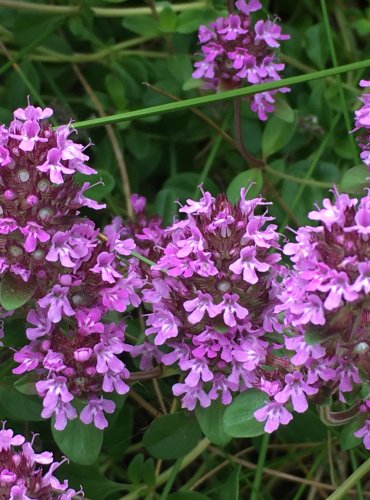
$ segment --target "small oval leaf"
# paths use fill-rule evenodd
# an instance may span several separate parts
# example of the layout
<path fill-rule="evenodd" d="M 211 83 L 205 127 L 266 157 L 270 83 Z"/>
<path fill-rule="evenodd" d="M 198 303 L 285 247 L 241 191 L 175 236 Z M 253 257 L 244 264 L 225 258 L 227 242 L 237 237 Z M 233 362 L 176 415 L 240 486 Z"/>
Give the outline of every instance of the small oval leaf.
<path fill-rule="evenodd" d="M 264 130 L 262 144 L 263 158 L 265 159 L 283 148 L 290 140 L 293 136 L 296 129 L 297 122 L 296 117 L 290 122 L 284 121 L 276 116 L 273 116 L 268 122 Z"/>
<path fill-rule="evenodd" d="M 248 189 L 252 181 L 254 183 L 250 188 L 247 193 L 246 198 L 251 199 L 256 197 L 260 194 L 263 184 L 263 179 L 261 169 L 256 168 L 252 168 L 240 173 L 232 180 L 227 189 L 227 195 L 229 199 L 232 203 L 236 203 L 240 196 L 240 189 L 243 187 Z"/>
<path fill-rule="evenodd" d="M 7 311 L 14 310 L 26 304 L 33 296 L 36 289 L 36 281 L 31 278 L 28 282 L 22 281 L 24 280 L 9 273 L 6 273 L 1 280 L 0 289 L 0 305 Z"/>
<path fill-rule="evenodd" d="M 183 456 L 195 447 L 201 437 L 201 431 L 197 422 L 194 416 L 185 414 L 183 411 L 171 414 L 162 416 L 153 421 L 145 433 L 143 439 L 144 446 L 153 457 L 167 460 L 176 459 Z"/>
<path fill-rule="evenodd" d="M 52 424 L 52 433 L 56 443 L 64 454 L 74 462 L 83 465 L 90 465 L 94 463 L 98 457 L 103 443 L 103 431 L 97 428 L 92 424 L 86 425 L 77 418 L 75 420 L 69 421 L 66 427 L 63 431 L 56 430 Z"/>
<path fill-rule="evenodd" d="M 227 407 L 217 400 L 213 402 L 208 408 L 196 407 L 195 414 L 199 424 L 204 434 L 213 444 L 220 445 L 224 445 L 230 441 L 231 437 L 225 433 L 223 426 L 223 416 Z"/>
<path fill-rule="evenodd" d="M 251 437 L 258 436 L 264 433 L 264 423 L 256 420 L 253 415 L 256 410 L 264 406 L 268 396 L 263 392 L 256 389 L 250 389 L 243 393 L 238 395 L 226 410 L 223 418 L 224 430 L 230 437 Z"/>

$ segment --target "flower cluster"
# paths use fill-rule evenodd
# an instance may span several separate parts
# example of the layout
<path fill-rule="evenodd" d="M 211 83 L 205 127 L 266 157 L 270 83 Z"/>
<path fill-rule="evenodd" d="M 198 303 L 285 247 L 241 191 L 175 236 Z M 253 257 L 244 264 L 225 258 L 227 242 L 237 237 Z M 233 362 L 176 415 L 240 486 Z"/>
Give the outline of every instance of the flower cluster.
<path fill-rule="evenodd" d="M 370 193 L 359 200 L 350 198 L 348 195 L 335 193 L 335 202 L 324 198 L 323 207 L 309 213 L 309 218 L 314 221 L 318 221 L 319 225 L 300 227 L 296 233 L 295 241 L 285 244 L 284 253 L 292 260 L 293 268 L 280 293 L 279 297 L 281 304 L 276 307 L 275 312 L 285 312 L 285 324 L 291 331 L 291 337 L 287 336 L 285 342 L 287 349 L 294 352 L 291 361 L 310 384 L 318 390 L 317 401 L 322 403 L 328 395 L 338 393 L 339 399 L 345 403 L 347 394 L 359 389 L 362 382 L 368 383 L 370 379 L 370 347 L 368 325 L 370 314 L 369 298 L 370 286 L 370 251 L 369 244 L 370 224 Z M 365 446 L 370 447 L 370 413 L 365 394 L 364 399 L 359 410 L 365 420 L 365 425 L 358 434 L 364 438 Z"/>
<path fill-rule="evenodd" d="M 278 234 L 265 210 L 266 203 L 260 198 L 246 200 L 243 188 L 240 199 L 235 206 L 222 194 L 215 198 L 207 191 L 199 201 L 190 200 L 179 211 L 187 216 L 186 220 L 179 221 L 164 231 L 160 244 L 163 248 L 157 258 L 157 265 L 152 268 L 152 275 L 143 291 L 143 301 L 152 305 L 152 311 L 147 316 L 146 334 L 154 339 L 155 346 L 166 346 L 161 361 L 166 365 L 176 364 L 185 375 L 184 382 L 173 385 L 174 395 L 182 395 L 182 406 L 192 410 L 199 400 L 201 406 L 206 407 L 214 400 L 220 398 L 223 404 L 230 404 L 233 392 L 253 387 L 266 388 L 274 374 L 264 370 L 263 365 L 273 363 L 273 345 L 265 337 L 266 332 L 279 331 L 279 324 L 273 312 L 275 304 L 275 277 L 279 268 L 279 256 Z"/>
<path fill-rule="evenodd" d="M 143 284 L 136 272 L 136 260 L 128 257 L 136 245 L 132 239 L 122 239 L 117 232 L 111 231 L 106 241 L 100 241 L 99 232 L 94 223 L 79 212 L 82 207 L 101 208 L 98 204 L 82 195 L 89 185 L 78 186 L 74 179 L 74 172 L 89 174 L 94 172 L 86 163 L 85 147 L 68 139 L 72 131 L 69 126 L 61 126 L 54 131 L 46 120 L 53 112 L 48 108 L 44 110 L 30 106 L 15 111 L 14 118 L 8 129 L 2 127 L 2 154 L 0 197 L 1 202 L 0 235 L 0 252 L 1 272 L 16 290 L 26 281 L 33 291 L 33 298 L 23 308 L 28 324 L 26 335 L 30 342 L 13 355 L 18 366 L 12 371 L 16 374 L 33 372 L 38 380 L 36 390 L 43 399 L 43 418 L 55 417 L 55 428 L 62 430 L 69 420 L 78 417 L 73 400 L 80 400 L 84 405 L 79 418 L 86 424 L 92 422 L 101 429 L 108 425 L 103 412 L 112 413 L 116 403 L 103 397 L 101 393 L 125 394 L 129 388 L 125 381 L 129 375 L 126 365 L 118 356 L 127 350 L 124 338 L 125 325 L 121 322 L 114 323 L 105 316 L 111 311 L 123 313 L 129 305 L 137 307 L 141 301 L 136 292 Z"/>
<path fill-rule="evenodd" d="M 280 45 L 280 41 L 289 39 L 290 35 L 282 34 L 281 29 L 276 21 L 266 20 L 259 20 L 254 25 L 251 21 L 250 14 L 261 9 L 263 5 L 257 0 L 237 0 L 236 5 L 238 12 L 230 14 L 225 18 L 219 18 L 208 26 L 201 25 L 198 33 L 199 41 L 202 46 L 201 60 L 195 63 L 194 78 L 204 80 L 207 88 L 224 90 L 238 88 L 248 84 L 259 84 L 281 79 L 280 73 L 284 68 L 284 64 L 278 61 L 275 52 Z M 282 88 L 278 90 L 262 92 L 251 97 L 251 109 L 258 114 L 259 119 L 266 120 L 267 114 L 274 110 L 275 97 L 276 92 L 288 92 L 289 88 Z"/>
<path fill-rule="evenodd" d="M 370 93 L 363 93 L 360 99 L 363 104 L 361 108 L 355 112 L 355 127 L 354 131 L 361 130 L 361 133 L 358 139 L 359 141 L 359 145 L 362 151 L 360 157 L 362 160 L 368 167 L 370 170 Z M 364 88 L 370 87 L 370 80 L 360 80 L 360 86 Z"/>
<path fill-rule="evenodd" d="M 35 498 L 42 500 L 70 500 L 73 498 L 82 498 L 83 494 L 82 490 L 77 492 L 73 489 L 68 487 L 68 480 L 61 482 L 53 475 L 55 471 L 60 465 L 66 461 L 65 457 L 61 462 L 54 462 L 52 453 L 48 452 L 36 453 L 33 448 L 33 439 L 30 443 L 20 434 L 14 434 L 13 430 L 5 428 L 5 422 L 0 432 L 0 498 L 18 500 L 24 500 Z M 45 466 L 49 466 L 47 471 L 45 471 Z"/>

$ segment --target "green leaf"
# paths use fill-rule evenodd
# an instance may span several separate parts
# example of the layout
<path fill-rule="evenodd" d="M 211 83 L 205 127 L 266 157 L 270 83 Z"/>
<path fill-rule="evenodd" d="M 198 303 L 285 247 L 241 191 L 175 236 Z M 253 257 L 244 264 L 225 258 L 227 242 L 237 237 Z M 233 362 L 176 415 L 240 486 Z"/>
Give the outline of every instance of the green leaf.
<path fill-rule="evenodd" d="M 223 416 L 227 407 L 217 400 L 216 399 L 208 408 L 196 407 L 195 414 L 201 429 L 206 437 L 214 444 L 223 446 L 231 440 L 231 437 L 225 433 L 223 426 Z"/>
<path fill-rule="evenodd" d="M 247 189 L 253 181 L 255 183 L 250 188 L 246 196 L 247 199 L 251 199 L 259 195 L 261 191 L 263 184 L 263 179 L 261 169 L 257 168 L 253 168 L 245 171 L 239 174 L 232 180 L 227 189 L 227 195 L 229 199 L 232 203 L 236 203 L 239 199 L 240 195 L 240 189 L 243 187 Z"/>
<path fill-rule="evenodd" d="M 270 118 L 265 128 L 263 133 L 262 144 L 262 150 L 264 159 L 281 150 L 290 140 L 293 136 L 296 129 L 297 123 L 296 117 L 292 122 L 284 121 L 276 116 Z"/>
<path fill-rule="evenodd" d="M 183 11 L 178 15 L 177 20 L 176 33 L 187 34 L 195 32 L 199 29 L 199 25 L 206 24 L 216 19 L 217 15 L 216 11 L 212 9 L 191 9 L 193 10 Z"/>
<path fill-rule="evenodd" d="M 317 442 L 326 440 L 327 432 L 327 428 L 321 421 L 316 412 L 315 412 L 310 409 L 303 414 L 295 413 L 294 418 L 287 426 L 280 426 L 278 432 L 284 442 L 292 443 L 303 442 Z"/>
<path fill-rule="evenodd" d="M 195 417 L 182 412 L 179 412 L 162 416 L 153 421 L 145 433 L 143 439 L 144 446 L 153 457 L 167 460 L 180 458 L 193 449 L 201 438 L 201 431 Z"/>
<path fill-rule="evenodd" d="M 123 27 L 133 32 L 142 36 L 155 37 L 160 35 L 159 26 L 158 20 L 151 16 L 138 15 L 136 16 L 130 16 L 125 18 L 122 23 Z"/>
<path fill-rule="evenodd" d="M 199 175 L 195 173 L 191 172 L 181 172 L 183 173 L 176 174 L 168 178 L 165 182 L 163 186 L 165 188 L 171 188 L 176 192 L 177 196 L 180 200 L 184 201 L 188 198 L 193 198 L 194 193 L 197 189 L 199 182 Z M 219 190 L 216 184 L 210 179 L 206 179 L 204 183 L 204 189 L 211 192 L 213 194 L 217 194 Z"/>
<path fill-rule="evenodd" d="M 143 453 L 138 453 L 140 454 L 136 454 L 130 462 L 127 469 L 127 474 L 130 481 L 135 484 L 139 484 L 142 478 L 144 461 L 144 457 Z"/>
<path fill-rule="evenodd" d="M 230 437 L 251 437 L 258 436 L 264 433 L 264 422 L 260 422 L 256 421 L 253 415 L 256 410 L 264 406 L 268 396 L 263 392 L 256 389 L 250 389 L 245 392 L 238 395 L 226 409 L 223 419 L 224 430 Z"/>
<path fill-rule="evenodd" d="M 144 483 L 148 485 L 149 486 L 154 486 L 156 482 L 155 465 L 154 459 L 151 457 L 144 462 L 142 469 L 142 476 Z"/>
<path fill-rule="evenodd" d="M 40 377 L 34 373 L 28 373 L 23 376 L 15 381 L 14 384 L 15 389 L 22 394 L 29 395 L 37 395 L 37 392 L 35 387 L 36 383 L 36 382 L 40 380 Z"/>
<path fill-rule="evenodd" d="M 164 7 L 161 11 L 159 15 L 159 26 L 160 30 L 164 33 L 172 33 L 176 31 L 177 18 L 176 14 L 172 8 L 169 5 Z"/>
<path fill-rule="evenodd" d="M 65 429 L 61 431 L 55 429 L 52 420 L 52 432 L 55 442 L 63 453 L 74 462 L 83 465 L 92 465 L 98 457 L 103 443 L 103 430 L 97 429 L 93 423 L 86 425 L 78 418 L 69 421 Z"/>
<path fill-rule="evenodd" d="M 279 119 L 288 123 L 293 123 L 295 119 L 295 115 L 294 110 L 288 105 L 287 101 L 280 97 L 276 97 L 275 110 L 275 116 L 279 118 Z"/>
<path fill-rule="evenodd" d="M 12 418 L 23 421 L 42 421 L 41 413 L 42 409 L 42 403 L 40 398 L 36 396 L 27 396 L 21 393 L 13 387 L 14 377 L 4 377 L 1 379 L 0 390 L 0 400 L 2 405 L 9 415 Z"/>
<path fill-rule="evenodd" d="M 342 179 L 340 183 L 340 190 L 346 193 L 355 194 L 364 194 L 364 188 L 368 186 L 367 178 L 369 178 L 370 174 L 368 169 L 366 165 L 359 165 L 350 169 L 345 172 Z"/>
<path fill-rule="evenodd" d="M 171 224 L 174 216 L 177 211 L 177 207 L 175 203 L 178 198 L 176 191 L 172 188 L 164 188 L 157 193 L 155 201 L 155 206 L 156 212 L 163 220 L 166 226 Z"/>
<path fill-rule="evenodd" d="M 227 479 L 217 490 L 217 498 L 221 500 L 239 500 L 239 493 L 240 475 L 241 467 L 239 464 L 232 473 L 228 475 Z"/>
<path fill-rule="evenodd" d="M 61 480 L 68 478 L 69 486 L 78 490 L 82 484 L 83 486 L 85 497 L 91 500 L 104 500 L 113 493 L 125 489 L 125 484 L 116 482 L 109 480 L 102 474 L 97 465 L 85 466 L 79 465 L 72 462 L 62 465 L 54 474 Z"/>
<path fill-rule="evenodd" d="M 115 107 L 120 111 L 124 111 L 127 107 L 127 101 L 123 84 L 121 79 L 110 74 L 105 77 L 105 85 L 109 95 Z"/>
<path fill-rule="evenodd" d="M 171 494 L 167 497 L 168 499 L 169 500 L 209 500 L 210 497 L 200 493 L 191 491 L 184 491 L 182 490 Z"/>
<path fill-rule="evenodd" d="M 126 134 L 125 141 L 127 148 L 134 157 L 138 159 L 143 159 L 148 158 L 150 151 L 151 142 L 146 133 L 132 129 Z"/>
<path fill-rule="evenodd" d="M 314 25 L 307 29 L 305 34 L 305 38 L 307 46 L 307 54 L 313 63 L 317 65 L 317 67 L 321 69 L 324 68 L 327 61 L 329 57 L 329 45 L 327 39 L 324 23 Z"/>
<path fill-rule="evenodd" d="M 100 201 L 104 199 L 113 189 L 115 185 L 115 179 L 108 171 L 104 170 L 99 170 L 97 174 L 90 175 L 88 176 L 83 174 L 77 173 L 74 177 L 77 183 L 82 184 L 85 182 L 89 182 L 91 184 L 100 183 L 88 189 L 83 194 L 88 198 L 96 201 Z"/>
<path fill-rule="evenodd" d="M 354 431 L 355 432 L 360 429 L 363 425 L 363 417 L 358 417 L 343 427 L 340 434 L 340 443 L 342 451 L 347 451 L 361 444 L 362 440 L 354 435 Z"/>
<path fill-rule="evenodd" d="M 9 273 L 5 273 L 0 284 L 0 304 L 5 310 L 9 311 L 17 309 L 27 303 L 34 295 L 36 288 L 36 281 L 31 277 L 28 282 L 22 281 L 24 280 Z"/>
<path fill-rule="evenodd" d="M 322 327 L 321 329 L 320 326 L 313 327 L 315 326 L 311 326 L 304 332 L 305 342 L 309 345 L 314 345 L 319 344 L 325 340 L 325 336 L 324 338 L 322 331 Z"/>

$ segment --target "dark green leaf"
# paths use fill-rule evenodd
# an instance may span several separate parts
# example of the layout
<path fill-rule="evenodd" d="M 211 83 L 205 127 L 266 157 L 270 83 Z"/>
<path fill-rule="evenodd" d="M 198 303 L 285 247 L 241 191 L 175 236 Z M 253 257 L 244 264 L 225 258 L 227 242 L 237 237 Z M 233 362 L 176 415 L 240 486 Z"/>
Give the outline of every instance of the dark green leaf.
<path fill-rule="evenodd" d="M 159 26 L 160 30 L 164 33 L 172 33 L 176 31 L 177 18 L 176 14 L 170 6 L 169 5 L 164 7 L 161 11 L 159 15 Z"/>
<path fill-rule="evenodd" d="M 364 194 L 364 188 L 368 186 L 368 182 L 367 179 L 370 175 L 369 171 L 366 165 L 359 165 L 350 169 L 345 172 L 341 181 L 340 186 L 341 191 L 352 194 Z"/>
<path fill-rule="evenodd" d="M 115 179 L 108 171 L 104 170 L 100 170 L 97 174 L 87 176 L 82 174 L 77 173 L 74 178 L 80 185 L 85 182 L 89 182 L 91 184 L 100 183 L 85 191 L 84 194 L 87 198 L 97 201 L 103 200 L 113 189 L 115 185 Z"/>
<path fill-rule="evenodd" d="M 236 203 L 240 197 L 240 190 L 243 186 L 247 190 L 253 181 L 254 183 L 250 188 L 246 196 L 247 199 L 251 199 L 258 196 L 260 194 L 263 184 L 263 179 L 261 169 L 256 168 L 252 168 L 243 172 L 239 174 L 232 180 L 227 189 L 227 195 L 229 199 L 232 203 Z"/>
<path fill-rule="evenodd" d="M 122 25 L 127 29 L 142 36 L 154 37 L 160 35 L 158 20 L 151 16 L 143 16 L 137 15 L 139 16 L 131 16 L 127 17 L 123 20 Z"/>
<path fill-rule="evenodd" d="M 238 395 L 226 409 L 223 419 L 224 430 L 230 437 L 251 437 L 260 435 L 264 433 L 264 422 L 260 422 L 256 421 L 253 415 L 256 410 L 264 406 L 268 396 L 263 392 L 256 389 L 250 389 L 245 392 Z"/>
<path fill-rule="evenodd" d="M 143 453 L 138 453 L 140 454 L 136 454 L 130 462 L 127 469 L 127 474 L 130 481 L 135 484 L 139 484 L 142 478 L 143 472 L 144 457 Z"/>
<path fill-rule="evenodd" d="M 16 378 L 13 377 L 2 377 L 0 384 L 0 401 L 5 410 L 8 412 L 9 416 L 17 420 L 30 421 L 42 421 L 41 413 L 42 409 L 42 403 L 40 398 L 35 396 L 27 396 L 21 393 L 12 386 Z"/>
<path fill-rule="evenodd" d="M 199 424 L 205 436 L 213 443 L 217 445 L 224 445 L 230 441 L 231 439 L 229 435 L 225 433 L 223 426 L 223 416 L 227 407 L 217 400 L 213 402 L 208 408 L 196 407 L 195 414 Z"/>
<path fill-rule="evenodd" d="M 304 334 L 305 340 L 308 345 L 314 345 L 319 344 L 325 340 L 325 337 L 323 336 L 322 329 L 320 326 L 312 326 L 308 327 Z"/>
<path fill-rule="evenodd" d="M 217 490 L 217 498 L 220 500 L 239 500 L 239 489 L 240 477 L 241 465 L 235 468 L 233 472 L 229 474 L 226 480 Z"/>
<path fill-rule="evenodd" d="M 27 303 L 34 295 L 36 288 L 36 281 L 31 277 L 28 282 L 26 282 L 10 273 L 6 273 L 1 280 L 0 287 L 0 304 L 5 310 L 9 311 L 17 309 Z"/>
<path fill-rule="evenodd" d="M 175 203 L 178 198 L 176 191 L 172 188 L 164 188 L 158 192 L 155 201 L 156 212 L 163 220 L 165 225 L 171 224 L 174 216 L 177 211 L 177 207 Z"/>
<path fill-rule="evenodd" d="M 103 443 L 103 430 L 97 429 L 93 423 L 86 425 L 78 418 L 75 419 L 69 422 L 63 431 L 57 431 L 52 424 L 52 433 L 56 443 L 62 452 L 72 461 L 81 465 L 92 465 L 98 457 Z"/>
<path fill-rule="evenodd" d="M 143 439 L 144 446 L 153 457 L 164 459 L 176 459 L 181 457 L 192 450 L 198 442 L 201 436 L 201 431 L 195 417 L 182 412 L 178 412 L 171 414 L 162 416 L 152 422 L 152 423 L 145 433 Z"/>
<path fill-rule="evenodd" d="M 341 450 L 346 451 L 352 449 L 360 444 L 361 444 L 362 440 L 354 435 L 354 431 L 355 432 L 360 429 L 363 425 L 363 417 L 358 417 L 343 427 L 340 434 L 340 440 Z"/>
<path fill-rule="evenodd" d="M 102 474 L 97 465 L 85 466 L 79 465 L 71 462 L 68 464 L 64 464 L 56 471 L 55 475 L 61 480 L 68 478 L 69 486 L 79 490 L 80 486 L 83 486 L 85 497 L 91 500 L 103 500 L 113 493 L 124 490 L 126 485 L 109 480 Z"/>
<path fill-rule="evenodd" d="M 296 129 L 297 123 L 296 118 L 290 122 L 284 121 L 276 116 L 270 118 L 267 124 L 263 133 L 262 146 L 263 156 L 265 159 L 277 152 L 281 150 L 290 140 L 293 136 Z"/>
<path fill-rule="evenodd" d="M 194 9 L 192 10 L 184 11 L 179 14 L 177 21 L 176 32 L 183 34 L 193 33 L 198 30 L 200 25 L 207 24 L 212 21 L 216 19 L 217 15 L 216 11 L 212 9 Z"/>
<path fill-rule="evenodd" d="M 182 490 L 177 492 L 173 493 L 168 496 L 168 500 L 209 500 L 210 497 L 200 493 L 191 491 L 184 491 Z"/>

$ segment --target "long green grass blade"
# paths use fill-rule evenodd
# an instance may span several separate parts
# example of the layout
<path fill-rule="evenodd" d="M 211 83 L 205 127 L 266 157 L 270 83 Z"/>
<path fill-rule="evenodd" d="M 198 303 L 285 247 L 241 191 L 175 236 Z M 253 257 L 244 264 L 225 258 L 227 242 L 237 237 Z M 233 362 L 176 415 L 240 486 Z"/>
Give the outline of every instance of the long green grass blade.
<path fill-rule="evenodd" d="M 105 117 L 76 122 L 74 124 L 75 129 L 80 129 L 122 122 L 176 111 L 222 101 L 231 100 L 236 98 L 255 94 L 284 87 L 315 80 L 359 69 L 370 67 L 370 59 L 310 73 L 286 78 L 279 81 L 275 81 L 263 84 L 255 85 L 239 89 L 183 100 L 178 102 L 172 102 L 161 105 L 151 107 L 128 112 L 111 115 Z"/>

